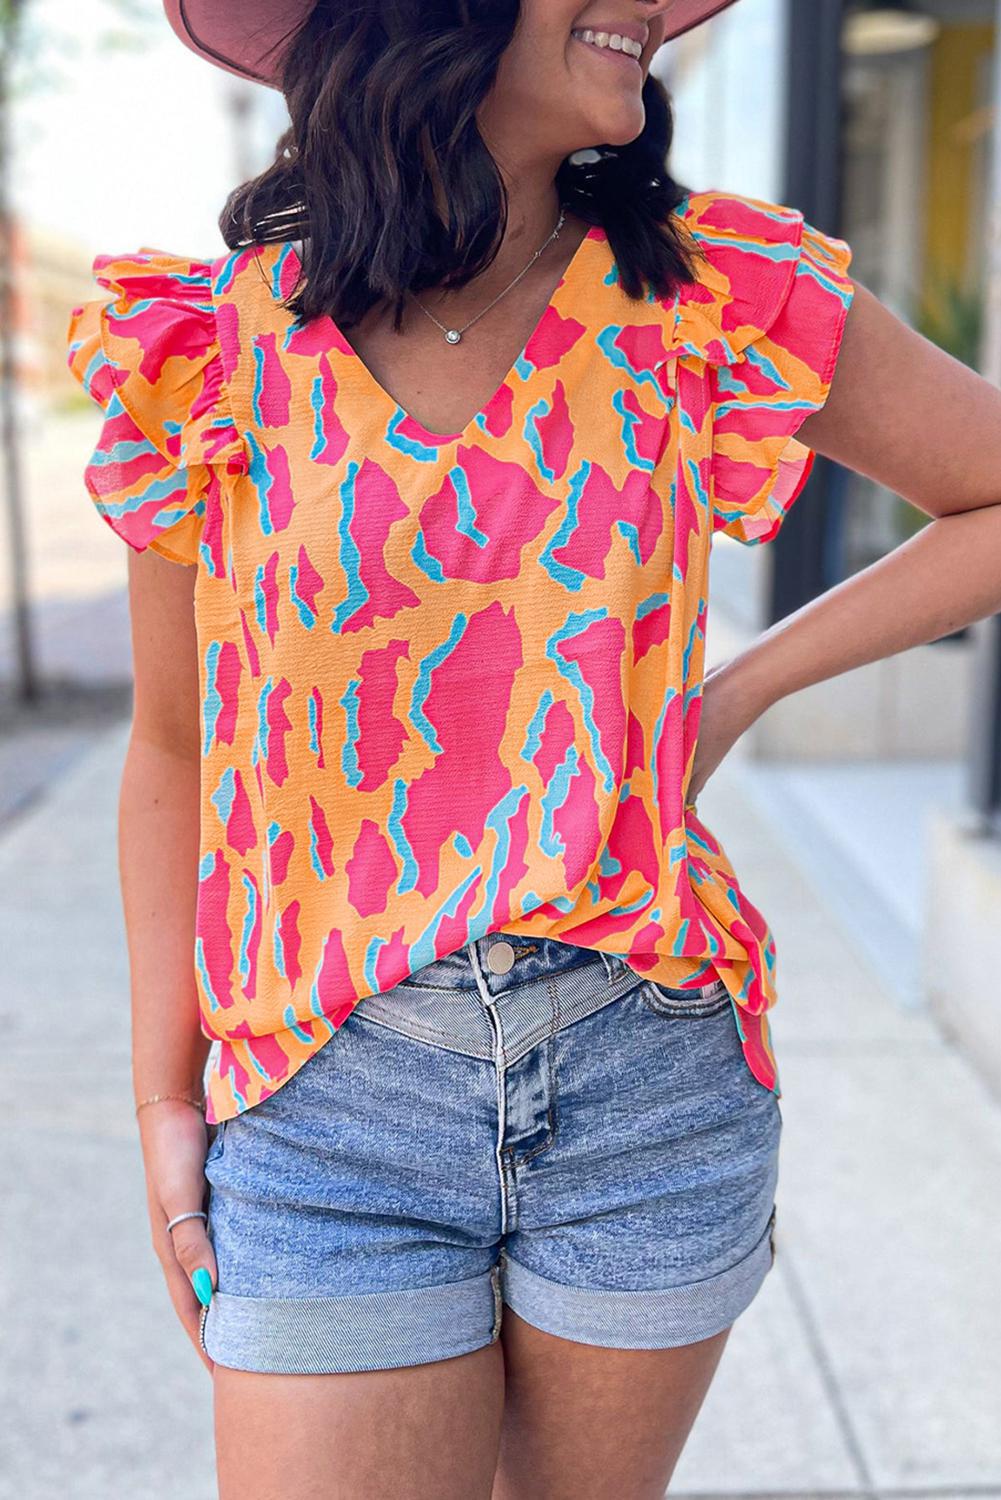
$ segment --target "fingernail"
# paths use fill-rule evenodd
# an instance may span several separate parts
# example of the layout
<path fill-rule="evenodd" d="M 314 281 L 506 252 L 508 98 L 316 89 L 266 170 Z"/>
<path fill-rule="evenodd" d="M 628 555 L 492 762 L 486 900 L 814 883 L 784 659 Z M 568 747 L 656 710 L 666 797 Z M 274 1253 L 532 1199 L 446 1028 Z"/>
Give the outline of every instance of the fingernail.
<path fill-rule="evenodd" d="M 191 1280 L 197 1297 L 203 1305 L 209 1306 L 212 1295 L 212 1285 L 210 1273 L 205 1267 L 199 1267 L 193 1272 Z"/>

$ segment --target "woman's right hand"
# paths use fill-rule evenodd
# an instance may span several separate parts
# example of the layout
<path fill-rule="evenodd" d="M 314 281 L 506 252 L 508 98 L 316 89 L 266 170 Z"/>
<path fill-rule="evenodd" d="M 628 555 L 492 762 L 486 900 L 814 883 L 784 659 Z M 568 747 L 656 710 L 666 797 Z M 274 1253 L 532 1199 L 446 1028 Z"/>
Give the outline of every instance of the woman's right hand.
<path fill-rule="evenodd" d="M 214 1363 L 202 1350 L 199 1331 L 203 1303 L 198 1299 L 192 1279 L 199 1267 L 208 1272 L 212 1291 L 217 1285 L 217 1267 L 205 1220 L 197 1216 L 185 1219 L 168 1232 L 165 1225 L 179 1213 L 205 1209 L 208 1185 L 203 1169 L 207 1150 L 207 1129 L 204 1119 L 185 1101 L 161 1099 L 143 1109 L 138 1113 L 153 1246 L 164 1272 L 170 1297 L 182 1324 L 209 1373 L 214 1370 Z"/>

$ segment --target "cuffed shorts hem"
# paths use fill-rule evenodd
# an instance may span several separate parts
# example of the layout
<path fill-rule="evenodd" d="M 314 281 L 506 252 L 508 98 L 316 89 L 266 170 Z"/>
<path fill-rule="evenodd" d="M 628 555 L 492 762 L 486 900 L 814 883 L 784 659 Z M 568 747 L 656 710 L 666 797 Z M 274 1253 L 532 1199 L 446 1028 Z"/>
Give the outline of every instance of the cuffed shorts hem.
<path fill-rule="evenodd" d="M 717 1275 L 666 1289 L 627 1291 L 566 1286 L 537 1274 L 506 1255 L 490 1271 L 456 1283 L 345 1297 L 253 1298 L 216 1291 L 201 1323 L 201 1343 L 209 1358 L 223 1366 L 262 1373 L 349 1373 L 420 1365 L 470 1353 L 495 1341 L 500 1331 L 503 1303 L 539 1330 L 573 1341 L 607 1348 L 648 1349 L 677 1347 L 709 1338 L 730 1325 L 752 1302 L 774 1262 L 774 1213 L 754 1249 L 738 1263 Z"/>
<path fill-rule="evenodd" d="M 735 1265 L 711 1277 L 665 1289 L 632 1291 L 570 1287 L 552 1282 L 505 1256 L 504 1302 L 534 1327 L 569 1340 L 610 1348 L 649 1349 L 676 1347 L 706 1339 L 728 1327 L 752 1302 L 774 1262 L 773 1215 L 754 1249 Z"/>
<path fill-rule="evenodd" d="M 201 1344 L 210 1358 L 223 1366 L 262 1373 L 351 1373 L 418 1365 L 470 1353 L 496 1340 L 501 1320 L 497 1265 L 492 1270 L 459 1282 L 353 1296 L 285 1298 L 248 1297 L 216 1291 L 201 1321 Z"/>

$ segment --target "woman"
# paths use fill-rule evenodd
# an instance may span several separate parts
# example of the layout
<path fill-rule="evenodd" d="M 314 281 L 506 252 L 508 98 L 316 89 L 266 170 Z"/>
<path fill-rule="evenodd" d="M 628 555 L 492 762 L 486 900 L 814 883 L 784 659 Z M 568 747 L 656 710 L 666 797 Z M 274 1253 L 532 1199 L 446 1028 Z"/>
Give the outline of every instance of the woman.
<path fill-rule="evenodd" d="M 167 0 L 177 34 L 210 62 L 282 87 L 293 123 L 267 172 L 233 192 L 220 221 L 229 250 L 209 263 L 153 249 L 94 261 L 104 298 L 72 311 L 69 364 L 106 413 L 86 482 L 101 515 L 128 544 L 136 703 L 121 800 L 121 868 L 132 972 L 135 1081 L 153 1237 L 178 1314 L 213 1377 L 222 1500 L 301 1496 L 647 1500 L 664 1492 L 730 1333 L 772 1266 L 781 1108 L 766 1013 L 776 997 L 774 940 L 694 802 L 726 751 L 769 705 L 801 687 L 952 631 L 1001 608 L 1001 396 L 987 383 L 900 323 L 846 273 L 851 251 L 783 204 L 678 186 L 666 172 L 671 110 L 648 68 L 661 43 L 725 7 L 707 0 L 367 0 L 243 5 Z M 717 529 L 752 544 L 774 537 L 819 451 L 872 476 L 934 518 L 914 539 L 703 676 L 708 550 Z"/>

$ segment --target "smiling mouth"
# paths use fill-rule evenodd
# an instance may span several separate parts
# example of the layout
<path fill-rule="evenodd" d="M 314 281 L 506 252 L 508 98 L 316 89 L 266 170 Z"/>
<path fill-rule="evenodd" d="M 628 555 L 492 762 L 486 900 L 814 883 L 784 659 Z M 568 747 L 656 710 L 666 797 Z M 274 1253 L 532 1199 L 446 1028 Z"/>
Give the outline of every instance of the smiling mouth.
<path fill-rule="evenodd" d="M 614 32 L 596 31 L 590 28 L 578 28 L 571 31 L 572 37 L 590 48 L 620 63 L 638 67 L 642 53 L 642 45 L 633 39 Z"/>

